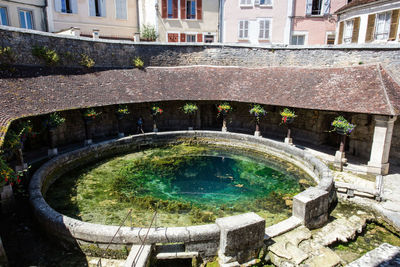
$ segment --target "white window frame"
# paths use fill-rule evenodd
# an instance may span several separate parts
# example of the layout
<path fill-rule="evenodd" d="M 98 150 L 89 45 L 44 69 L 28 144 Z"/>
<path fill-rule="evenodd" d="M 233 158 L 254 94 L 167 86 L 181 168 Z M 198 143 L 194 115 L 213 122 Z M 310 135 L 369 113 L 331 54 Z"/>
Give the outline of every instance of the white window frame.
<path fill-rule="evenodd" d="M 258 0 L 254 0 L 254 4 L 255 6 L 266 7 L 272 7 L 273 5 L 273 0 Z M 261 1 L 265 1 L 264 2 L 264 4 L 261 3 Z M 265 2 L 267 2 L 267 1 L 271 3 L 266 3 Z"/>
<path fill-rule="evenodd" d="M 117 15 L 117 1 L 119 0 L 114 0 L 115 12 L 115 18 L 118 20 L 128 20 L 128 0 L 125 0 L 125 6 L 126 18 L 118 18 Z"/>
<path fill-rule="evenodd" d="M 193 43 L 197 43 L 197 36 L 198 32 L 186 32 L 184 33 L 185 35 L 185 43 L 189 43 L 189 44 Z M 195 37 L 195 41 L 193 42 L 188 42 L 187 40 L 187 36 L 190 35 L 191 35 Z"/>
<path fill-rule="evenodd" d="M 197 0 L 180 0 L 181 1 L 185 1 L 185 18 L 186 20 L 197 20 Z M 193 3 L 194 1 L 195 5 L 194 3 L 195 9 L 195 16 L 194 18 L 190 18 L 188 19 L 187 16 L 187 9 L 188 7 L 187 2 L 190 1 Z M 178 9 L 180 9 L 179 6 L 179 0 L 178 2 Z M 179 19 L 179 16 L 178 17 Z"/>
<path fill-rule="evenodd" d="M 253 5 L 253 0 L 238 0 L 239 2 L 239 7 L 252 7 Z M 246 2 L 242 4 L 242 1 Z"/>
<path fill-rule="evenodd" d="M 330 1 L 329 2 L 329 13 L 331 12 L 331 7 L 332 3 L 330 3 L 334 0 L 321 0 L 321 3 L 320 10 L 319 14 L 312 14 L 312 3 L 313 1 L 311 0 L 311 8 L 310 13 L 307 13 L 308 0 L 306 0 L 305 11 L 306 16 L 319 17 L 321 17 L 325 15 L 329 15 L 326 13 L 325 12 L 325 8 L 326 2 Z"/>
<path fill-rule="evenodd" d="M 293 45 L 292 42 L 292 37 L 295 36 L 299 36 L 303 35 L 304 37 L 304 46 L 308 45 L 308 32 L 306 31 L 293 31 L 293 32 L 290 39 L 290 44 Z"/>
<path fill-rule="evenodd" d="M 20 25 L 20 28 L 22 28 L 22 25 L 20 16 L 20 12 L 30 13 L 31 15 L 31 20 L 32 30 L 34 30 L 35 29 L 34 18 L 33 10 L 27 9 L 18 8 L 18 17 Z M 26 15 L 24 15 L 24 19 L 26 20 Z M 30 28 L 26 28 L 24 29 L 28 29 Z"/>
<path fill-rule="evenodd" d="M 89 7 L 89 17 L 94 18 L 106 18 L 107 16 L 107 11 L 106 4 L 107 6 L 107 1 L 109 1 L 110 0 L 90 0 L 88 1 Z M 99 8 L 100 16 L 97 16 L 96 13 L 93 17 L 90 12 L 91 11 L 90 6 L 90 2 L 93 1 L 94 7 L 95 9 L 95 2 L 98 1 L 99 5 Z M 101 7 L 103 6 L 101 2 L 102 1 L 104 1 L 104 9 Z M 96 10 L 93 11 L 96 12 Z M 104 15 L 103 13 L 104 10 Z"/>
<path fill-rule="evenodd" d="M 6 6 L 0 6 L 1 9 L 2 7 L 5 11 L 5 16 L 6 24 L 4 25 L 2 23 L 0 18 L 0 25 L 7 26 L 9 26 L 9 25 L 8 10 Z"/>
<path fill-rule="evenodd" d="M 258 40 L 271 40 L 272 21 L 272 19 L 270 18 L 258 18 L 257 21 L 258 29 L 257 27 L 258 32 L 257 30 L 258 36 Z M 267 21 L 269 22 L 268 25 L 269 26 L 268 31 L 268 38 L 260 38 L 260 22 L 263 21 Z M 265 33 L 265 28 L 264 30 L 264 35 Z"/>
<path fill-rule="evenodd" d="M 374 40 L 379 42 L 380 41 L 386 41 L 389 39 L 391 22 L 392 12 L 393 11 L 387 11 L 379 13 L 376 14 L 374 30 Z M 384 14 L 387 16 L 389 16 L 389 20 L 385 20 L 384 23 L 385 23 L 383 26 L 384 31 L 381 33 L 379 33 L 377 32 L 378 28 L 378 19 L 379 15 L 381 15 Z M 378 36 L 379 36 L 383 35 L 384 37 L 385 38 L 378 39 Z M 387 26 L 387 29 L 384 28 Z M 386 30 L 388 31 L 386 33 L 385 29 Z M 386 38 L 384 35 L 387 35 Z M 386 23 L 387 21 L 387 24 Z"/>
<path fill-rule="evenodd" d="M 336 35 L 335 31 L 330 31 L 326 32 L 326 35 L 325 40 L 327 41 L 324 43 L 328 45 L 328 37 L 329 35 L 333 35 L 335 37 L 333 41 L 334 41 L 334 44 L 330 44 L 333 45 L 335 44 L 336 36 Z"/>
<path fill-rule="evenodd" d="M 355 19 L 354 21 L 354 19 L 344 20 L 343 38 L 342 43 L 345 44 L 350 44 L 352 41 L 352 37 L 354 26 Z"/>
<path fill-rule="evenodd" d="M 249 31 L 250 21 L 248 20 L 239 20 L 238 23 L 238 40 L 249 40 Z M 247 35 L 245 38 L 245 32 L 246 30 L 245 25 L 247 21 Z M 241 22 L 243 22 L 243 26 L 244 26 L 242 30 L 240 26 Z M 240 37 L 240 32 L 243 31 L 243 37 Z"/>

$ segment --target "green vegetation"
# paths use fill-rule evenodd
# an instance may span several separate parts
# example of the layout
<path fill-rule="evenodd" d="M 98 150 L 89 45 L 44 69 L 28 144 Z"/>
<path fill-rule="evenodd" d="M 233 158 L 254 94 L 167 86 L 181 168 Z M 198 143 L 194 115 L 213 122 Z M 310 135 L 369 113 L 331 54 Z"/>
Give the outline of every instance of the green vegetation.
<path fill-rule="evenodd" d="M 298 179 L 301 173 L 293 175 L 275 170 L 280 163 L 271 163 L 272 168 L 265 165 L 265 161 L 253 161 L 243 155 L 243 150 L 234 155 L 227 149 L 209 146 L 183 144 L 162 148 L 155 148 L 118 157 L 66 174 L 54 183 L 48 191 L 46 198 L 50 205 L 58 211 L 75 218 L 90 222 L 106 224 L 119 224 L 126 215 L 129 209 L 133 207 L 132 224 L 136 226 L 148 226 L 154 210 L 158 211 L 157 226 L 180 226 L 213 222 L 218 217 L 228 216 L 250 211 L 254 211 L 267 220 L 267 226 L 290 216 L 291 200 L 294 195 L 313 182 L 299 184 Z M 284 168 L 296 169 L 293 165 Z M 129 219 L 126 225 L 132 225 Z M 250 157 L 256 159 L 258 155 Z M 263 159 L 268 156 L 263 154 Z"/>
<path fill-rule="evenodd" d="M 198 109 L 198 106 L 196 104 L 192 103 L 186 103 L 182 108 L 183 112 L 186 114 L 191 115 L 195 113 Z"/>
<path fill-rule="evenodd" d="M 3 66 L 8 66 L 14 63 L 15 61 L 15 57 L 14 53 L 10 47 L 0 47 L 0 65 Z"/>
<path fill-rule="evenodd" d="M 155 41 L 157 38 L 157 34 L 154 26 L 150 25 L 147 25 L 143 24 L 141 28 L 141 32 L 140 33 L 141 39 L 145 40 L 146 41 Z"/>
<path fill-rule="evenodd" d="M 61 116 L 58 112 L 54 112 L 49 115 L 48 123 L 48 127 L 51 128 L 56 128 L 65 123 L 65 118 Z"/>
<path fill-rule="evenodd" d="M 137 68 L 142 69 L 144 68 L 144 62 L 141 58 L 137 56 L 138 57 L 135 57 L 133 61 L 133 65 Z"/>
<path fill-rule="evenodd" d="M 51 49 L 47 47 L 35 46 L 33 46 L 32 51 L 32 55 L 33 55 L 44 62 L 46 66 L 54 66 L 58 64 L 60 60 L 60 58 L 56 51 Z"/>
<path fill-rule="evenodd" d="M 89 69 L 90 68 L 91 68 L 95 65 L 95 61 L 87 55 L 85 54 L 81 54 L 81 60 L 79 62 L 80 65 Z"/>

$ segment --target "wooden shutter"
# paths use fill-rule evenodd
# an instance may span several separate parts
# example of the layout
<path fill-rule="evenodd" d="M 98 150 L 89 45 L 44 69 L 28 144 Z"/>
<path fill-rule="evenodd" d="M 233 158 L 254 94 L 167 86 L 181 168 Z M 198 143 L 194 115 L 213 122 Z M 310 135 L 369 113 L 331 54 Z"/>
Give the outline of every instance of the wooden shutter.
<path fill-rule="evenodd" d="M 397 9 L 392 11 L 391 22 L 390 29 L 389 40 L 392 41 L 396 39 L 397 32 L 399 21 L 399 13 L 400 9 Z"/>
<path fill-rule="evenodd" d="M 178 34 L 176 33 L 168 33 L 168 42 L 178 42 Z"/>
<path fill-rule="evenodd" d="M 360 22 L 360 17 L 356 17 L 354 20 L 352 36 L 352 38 L 351 42 L 354 43 L 358 43 L 359 32 Z"/>
<path fill-rule="evenodd" d="M 203 42 L 203 36 L 200 32 L 198 35 L 197 33 L 197 42 Z"/>
<path fill-rule="evenodd" d="M 168 17 L 167 12 L 168 8 L 167 10 L 168 7 L 167 6 L 167 0 L 162 0 L 162 18 L 166 18 Z"/>
<path fill-rule="evenodd" d="M 104 0 L 99 0 L 100 6 L 100 10 L 101 14 L 99 14 L 103 17 L 106 17 L 106 1 Z"/>
<path fill-rule="evenodd" d="M 196 12 L 197 18 L 198 20 L 202 20 L 202 0 L 198 0 L 196 1 L 197 5 Z"/>
<path fill-rule="evenodd" d="M 376 14 L 370 14 L 368 17 L 367 31 L 366 34 L 365 42 L 372 42 L 374 39 L 374 34 L 375 22 Z"/>
<path fill-rule="evenodd" d="M 314 1 L 310 0 L 307 0 L 306 3 L 306 15 L 311 15 L 312 11 L 312 2 Z"/>
<path fill-rule="evenodd" d="M 324 4 L 323 5 L 323 14 L 328 15 L 330 11 L 330 0 L 325 0 Z"/>
<path fill-rule="evenodd" d="M 181 15 L 181 19 L 183 19 L 181 20 L 186 19 L 186 0 L 181 0 L 180 5 Z"/>
<path fill-rule="evenodd" d="M 339 25 L 339 31 L 338 40 L 338 44 L 342 44 L 343 40 L 344 23 L 342 20 Z"/>
<path fill-rule="evenodd" d="M 172 7 L 173 13 L 173 18 L 178 18 L 178 0 L 172 0 L 173 8 Z"/>
<path fill-rule="evenodd" d="M 90 16 L 96 16 L 95 4 L 94 1 L 96 0 L 89 0 L 89 4 Z"/>
<path fill-rule="evenodd" d="M 186 42 L 186 34 L 182 33 L 180 35 L 180 42 Z"/>

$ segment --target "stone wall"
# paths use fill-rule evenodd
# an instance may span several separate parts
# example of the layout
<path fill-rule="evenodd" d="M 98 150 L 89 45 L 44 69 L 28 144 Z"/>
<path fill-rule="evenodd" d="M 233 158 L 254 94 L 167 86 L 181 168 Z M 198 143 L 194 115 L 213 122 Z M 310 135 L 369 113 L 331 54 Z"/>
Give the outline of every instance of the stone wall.
<path fill-rule="evenodd" d="M 295 144 L 318 145 L 325 145 L 336 150 L 339 146 L 339 136 L 333 132 L 329 132 L 331 128 L 330 123 L 338 114 L 333 112 L 313 111 L 302 109 L 295 109 L 297 116 L 292 125 L 292 136 Z M 369 157 L 374 127 L 373 117 L 365 114 L 346 114 L 347 118 L 357 125 L 355 131 L 350 135 L 347 149 L 348 153 L 363 158 L 366 164 Z M 56 130 L 56 146 L 61 147 L 73 144 L 83 143 L 85 136 L 85 128 L 81 110 L 62 111 L 61 115 L 66 118 L 66 123 Z M 157 118 L 157 125 L 159 131 L 171 131 L 187 129 L 191 124 L 188 116 L 183 113 L 181 109 L 185 102 L 181 101 L 159 102 L 158 104 L 165 112 Z M 249 103 L 230 102 L 235 110 L 227 118 L 228 131 L 250 134 L 254 134 L 255 126 L 255 120 L 249 113 L 250 107 Z M 97 109 L 102 113 L 92 125 L 94 140 L 99 140 L 116 136 L 118 131 L 118 121 L 115 114 L 116 106 L 108 106 Z M 128 104 L 129 113 L 121 122 L 125 134 L 133 134 L 137 133 L 136 123 L 140 115 L 144 120 L 144 132 L 152 132 L 153 123 L 149 111 L 152 103 L 141 103 L 137 104 Z M 222 126 L 222 118 L 217 116 L 216 102 L 208 101 L 196 102 L 199 107 L 199 111 L 194 119 L 195 129 L 204 130 L 220 130 Z M 268 113 L 261 121 L 260 129 L 262 136 L 273 139 L 283 141 L 287 133 L 287 128 L 281 124 L 281 117 L 279 113 L 282 108 L 266 106 Z M 40 133 L 37 137 L 28 141 L 25 146 L 26 151 L 37 150 L 48 145 L 47 140 L 47 132 L 43 130 L 43 122 L 45 116 L 30 118 L 34 124 L 34 130 Z M 398 146 L 400 136 L 393 142 Z M 395 147 L 392 152 L 396 153 Z"/>
<path fill-rule="evenodd" d="M 347 66 L 371 63 L 381 63 L 389 65 L 400 62 L 400 46 L 396 45 L 392 46 L 349 46 L 331 47 L 327 46 L 315 47 L 264 47 L 218 44 L 168 44 L 152 43 L 148 44 L 125 41 L 99 40 L 95 41 L 89 38 L 61 36 L 48 33 L 0 26 L 0 46 L 9 46 L 15 51 L 16 59 L 15 63 L 21 65 L 38 65 L 43 64 L 31 54 L 32 45 L 45 46 L 55 49 L 61 58 L 62 66 L 78 66 L 82 54 L 87 55 L 96 61 L 95 67 L 132 67 L 132 60 L 135 56 L 139 56 L 145 61 L 146 65 L 155 66 L 200 65 L 246 66 L 250 67 L 269 66 Z M 399 73 L 395 65 L 393 71 Z"/>

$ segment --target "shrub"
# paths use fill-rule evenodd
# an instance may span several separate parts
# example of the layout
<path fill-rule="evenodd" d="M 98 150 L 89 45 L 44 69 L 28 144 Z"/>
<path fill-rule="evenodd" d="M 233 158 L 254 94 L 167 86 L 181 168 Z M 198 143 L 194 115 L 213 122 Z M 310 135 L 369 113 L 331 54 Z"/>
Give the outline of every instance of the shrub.
<path fill-rule="evenodd" d="M 89 69 L 90 68 L 91 68 L 95 65 L 95 61 L 87 55 L 85 54 L 81 54 L 81 59 L 79 63 L 80 65 L 85 67 Z"/>
<path fill-rule="evenodd" d="M 36 57 L 43 61 L 47 66 L 54 66 L 58 63 L 60 59 L 56 51 L 48 48 L 47 47 L 33 46 L 32 50 L 32 54 Z"/>
<path fill-rule="evenodd" d="M 0 47 L 0 65 L 9 65 L 14 63 L 15 61 L 15 56 L 11 48 L 9 47 Z"/>
<path fill-rule="evenodd" d="M 63 124 L 65 122 L 65 118 L 61 117 L 59 113 L 58 112 L 54 112 L 49 115 L 48 125 L 46 125 L 50 128 L 56 128 Z"/>
<path fill-rule="evenodd" d="M 150 25 L 147 25 L 143 24 L 142 27 L 142 29 L 140 33 L 141 38 L 147 41 L 155 41 L 157 38 L 157 34 L 154 26 Z"/>
<path fill-rule="evenodd" d="M 144 63 L 142 59 L 139 57 L 135 57 L 135 59 L 133 61 L 134 66 L 137 68 L 142 69 L 144 67 Z"/>

